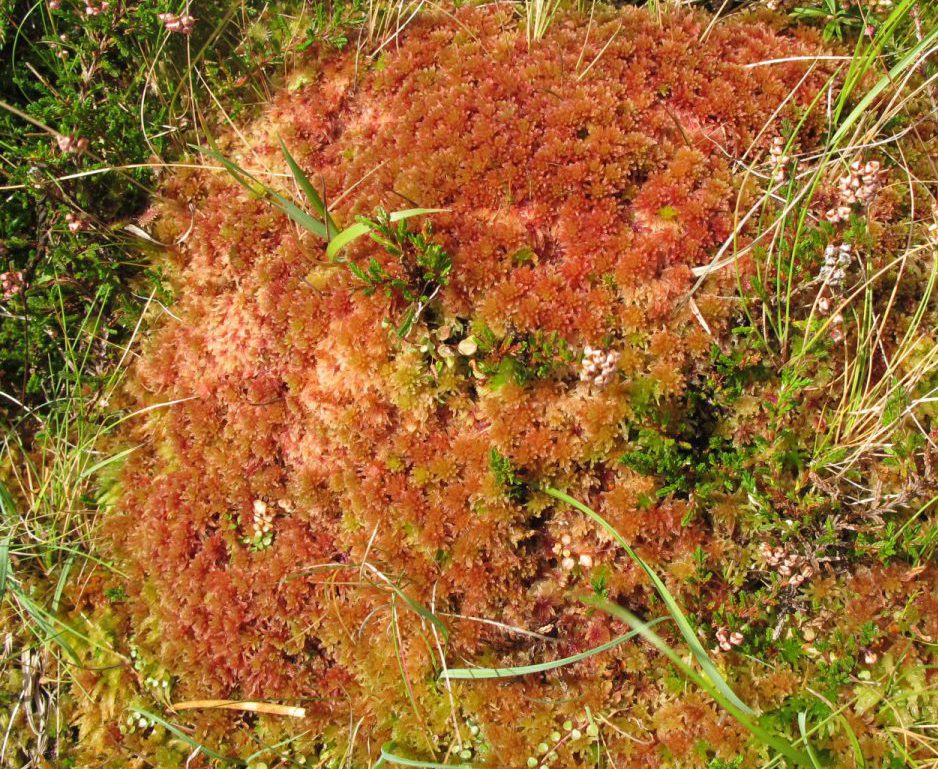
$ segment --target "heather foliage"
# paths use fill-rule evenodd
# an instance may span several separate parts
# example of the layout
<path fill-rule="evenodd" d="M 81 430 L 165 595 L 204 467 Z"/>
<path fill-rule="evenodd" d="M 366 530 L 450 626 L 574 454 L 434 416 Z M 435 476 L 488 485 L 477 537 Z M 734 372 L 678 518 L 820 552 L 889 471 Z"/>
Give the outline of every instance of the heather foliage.
<path fill-rule="evenodd" d="M 313 46 L 258 117 L 212 142 L 215 168 L 179 168 L 163 182 L 153 238 L 168 245 L 165 266 L 178 301 L 152 330 L 117 405 L 127 417 L 98 491 L 105 520 L 95 544 L 109 565 L 56 592 L 70 606 L 66 621 L 37 607 L 38 626 L 76 665 L 72 720 L 80 762 L 130 755 L 149 765 L 472 766 L 896 766 L 929 759 L 919 726 L 936 712 L 933 680 L 936 601 L 933 447 L 935 233 L 920 212 L 936 138 L 923 89 L 887 116 L 910 181 L 898 184 L 895 158 L 869 151 L 838 156 L 832 133 L 874 131 L 849 110 L 877 85 L 857 56 L 846 72 L 818 32 L 784 27 L 773 15 L 714 23 L 700 14 L 595 7 L 584 13 L 548 2 L 529 6 L 527 18 L 505 5 L 423 10 L 367 57 Z M 902 57 L 873 41 L 875 56 Z M 19 607 L 35 606 L 17 583 Z"/>

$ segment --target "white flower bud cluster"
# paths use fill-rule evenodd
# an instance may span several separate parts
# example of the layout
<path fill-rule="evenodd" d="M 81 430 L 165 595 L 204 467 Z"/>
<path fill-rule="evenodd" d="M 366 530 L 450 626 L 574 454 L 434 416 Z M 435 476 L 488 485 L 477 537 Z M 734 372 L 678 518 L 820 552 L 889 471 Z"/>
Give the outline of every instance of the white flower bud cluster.
<path fill-rule="evenodd" d="M 770 151 L 772 166 L 772 181 L 778 183 L 786 182 L 787 174 L 787 168 L 791 159 L 789 155 L 784 154 L 785 141 L 780 135 L 774 138 Z"/>
<path fill-rule="evenodd" d="M 766 543 L 762 543 L 760 547 L 760 554 L 769 566 L 773 567 L 782 578 L 783 584 L 792 587 L 799 587 L 814 574 L 814 570 L 805 557 L 795 553 L 791 553 L 780 547 L 772 547 Z"/>
<path fill-rule="evenodd" d="M 826 248 L 824 254 L 824 261 L 819 271 L 818 278 L 822 283 L 833 289 L 841 288 L 846 276 L 846 271 L 852 259 L 852 249 L 850 244 L 841 242 L 840 246 L 829 244 Z"/>
<path fill-rule="evenodd" d="M 581 553 L 574 559 L 574 553 L 571 549 L 572 539 L 568 534 L 564 534 L 561 538 L 560 542 L 554 544 L 552 551 L 554 554 L 562 558 L 561 567 L 564 571 L 572 571 L 578 563 L 582 568 L 587 570 L 592 568 L 594 562 L 592 556 L 587 553 Z"/>
<path fill-rule="evenodd" d="M 868 206 L 872 200 L 882 183 L 883 172 L 879 161 L 871 160 L 864 164 L 859 159 L 850 165 L 849 172 L 838 180 L 839 196 L 838 205 L 826 212 L 825 217 L 827 221 L 834 224 L 847 220 L 854 205 Z"/>
<path fill-rule="evenodd" d="M 23 272 L 19 271 L 7 271 L 0 274 L 0 292 L 2 292 L 2 297 L 4 301 L 8 301 L 22 292 L 24 284 Z"/>
<path fill-rule="evenodd" d="M 730 632 L 728 628 L 724 626 L 717 630 L 715 635 L 720 650 L 727 652 L 736 647 L 740 646 L 744 642 L 744 637 L 740 632 L 736 631 Z"/>
<path fill-rule="evenodd" d="M 620 357 L 619 353 L 611 350 L 606 351 L 586 346 L 584 352 L 580 373 L 580 381 L 589 382 L 598 387 L 602 387 L 610 383 L 617 370 Z"/>
<path fill-rule="evenodd" d="M 253 536 L 248 540 L 254 549 L 259 550 L 270 546 L 273 540 L 273 527 L 274 511 L 270 509 L 266 502 L 260 499 L 255 499 L 253 503 L 253 512 L 254 516 L 253 525 Z"/>
<path fill-rule="evenodd" d="M 192 32 L 195 22 L 195 18 L 186 13 L 179 15 L 171 13 L 163 13 L 158 16 L 159 20 L 162 21 L 166 29 L 170 32 L 176 32 L 184 35 L 188 35 Z"/>
<path fill-rule="evenodd" d="M 148 687 L 159 690 L 159 689 L 168 690 L 171 683 L 166 679 L 161 679 L 151 676 L 150 676 L 145 679 L 144 683 Z"/>
<path fill-rule="evenodd" d="M 562 725 L 563 733 L 557 729 L 552 730 L 548 737 L 537 745 L 535 753 L 541 756 L 532 755 L 527 758 L 526 765 L 529 769 L 548 766 L 554 764 L 559 758 L 556 748 L 564 743 L 571 744 L 585 739 L 591 742 L 599 738 L 600 728 L 587 709 L 586 717 L 577 723 L 569 719 L 564 721 Z M 551 744 L 547 743 L 548 738 Z"/>
<path fill-rule="evenodd" d="M 135 731 L 137 728 L 142 729 L 146 729 L 152 725 L 150 721 L 147 717 L 140 715 L 132 714 L 127 717 L 126 722 L 131 732 Z"/>

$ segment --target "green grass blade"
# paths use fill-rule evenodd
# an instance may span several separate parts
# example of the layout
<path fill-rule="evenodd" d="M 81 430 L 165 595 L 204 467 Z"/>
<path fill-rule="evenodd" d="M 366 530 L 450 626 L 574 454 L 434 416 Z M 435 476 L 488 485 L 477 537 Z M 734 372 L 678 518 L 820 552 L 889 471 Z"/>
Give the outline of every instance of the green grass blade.
<path fill-rule="evenodd" d="M 878 81 L 859 101 L 840 126 L 831 139 L 830 146 L 836 146 L 841 143 L 854 123 L 867 113 L 875 99 L 889 86 L 895 84 L 909 67 L 915 64 L 922 54 L 938 41 L 938 27 L 928 34 L 895 65 L 884 75 Z"/>
<path fill-rule="evenodd" d="M 583 652 L 557 660 L 524 666 L 497 668 L 455 668 L 446 670 L 440 675 L 440 679 L 461 680 L 486 679 L 511 677 L 543 672 L 579 662 L 595 655 L 613 648 L 639 634 L 639 630 L 633 630 L 610 641 Z M 667 618 L 661 617 L 647 624 L 652 627 Z"/>
<path fill-rule="evenodd" d="M 247 171 L 226 158 L 214 149 L 197 147 L 199 151 L 219 162 L 240 184 L 253 193 L 269 198 L 272 204 L 296 223 L 308 231 L 324 240 L 329 240 L 326 225 L 309 214 L 294 203 L 272 189 Z"/>
<path fill-rule="evenodd" d="M 417 614 L 428 621 L 438 630 L 446 641 L 449 637 L 449 631 L 445 624 L 427 608 L 422 604 L 409 596 L 396 586 L 392 586 L 394 593 L 398 596 Z"/>
<path fill-rule="evenodd" d="M 268 745 L 244 758 L 244 762 L 250 766 L 255 760 L 268 753 L 279 751 L 284 746 L 295 742 L 309 734 L 309 729 L 298 734 L 287 737 L 272 745 Z"/>
<path fill-rule="evenodd" d="M 822 769 L 818 759 L 808 738 L 807 721 L 806 713 L 802 711 L 798 713 L 798 724 L 800 733 L 807 750 L 808 756 L 814 769 Z"/>
<path fill-rule="evenodd" d="M 17 602 L 27 614 L 29 614 L 35 624 L 45 635 L 44 641 L 57 644 L 77 665 L 81 664 L 80 656 L 64 637 L 66 633 L 70 633 L 82 639 L 90 642 L 90 640 L 50 614 L 34 602 L 19 589 L 13 586 L 11 591 Z M 56 623 L 62 626 L 63 630 L 58 630 L 54 627 Z"/>
<path fill-rule="evenodd" d="M 184 732 L 178 727 L 167 721 L 161 717 L 147 710 L 135 706 L 131 706 L 130 710 L 134 713 L 143 717 L 161 726 L 176 737 L 192 747 L 199 750 L 206 755 L 223 763 L 244 766 L 245 762 L 231 757 L 225 756 L 210 748 L 202 744 Z"/>
<path fill-rule="evenodd" d="M 15 502 L 5 485 L 0 481 L 0 525 L 6 529 L 6 534 L 0 542 L 0 603 L 5 596 L 7 579 L 12 572 L 10 558 L 10 547 L 13 537 L 13 527 L 12 522 L 17 519 Z"/>
<path fill-rule="evenodd" d="M 334 260 L 337 254 L 350 243 L 360 237 L 368 233 L 371 228 L 366 223 L 358 222 L 344 229 L 331 239 L 326 251 L 326 255 L 329 260 Z"/>
<path fill-rule="evenodd" d="M 339 228 L 328 212 L 326 205 L 324 201 L 288 150 L 283 140 L 278 135 L 278 140 L 296 182 L 303 191 L 310 203 L 325 223 L 326 235 L 326 241 L 331 240 L 333 234 L 339 232 Z"/>
<path fill-rule="evenodd" d="M 352 242 L 360 237 L 369 233 L 372 229 L 370 225 L 364 222 L 358 222 L 351 225 L 334 236 L 330 241 L 326 251 L 327 259 L 334 260 L 340 251 Z M 389 217 L 390 221 L 395 222 L 422 215 L 444 212 L 449 209 L 425 208 L 417 208 L 398 211 L 391 213 Z"/>
<path fill-rule="evenodd" d="M 12 532 L 8 532 L 0 542 L 0 601 L 1 603 L 5 595 L 7 579 L 11 570 L 10 566 L 9 551 L 12 538 Z"/>
<path fill-rule="evenodd" d="M 815 769 L 811 758 L 795 748 L 786 740 L 768 731 L 751 718 L 751 709 L 740 709 L 733 700 L 728 699 L 718 687 L 706 676 L 702 675 L 684 661 L 681 656 L 653 631 L 648 624 L 618 605 L 597 597 L 589 596 L 583 601 L 608 613 L 635 628 L 641 636 L 669 659 L 687 678 L 706 692 L 724 709 L 758 740 L 796 765 L 811 769 Z"/>
<path fill-rule="evenodd" d="M 406 758 L 398 755 L 390 751 L 393 747 L 393 743 L 386 743 L 381 749 L 380 758 L 373 768 L 376 769 L 384 763 L 388 763 L 402 766 L 417 767 L 428 769 L 473 769 L 473 765 L 464 763 L 456 764 L 443 764 L 436 762 Z"/>
<path fill-rule="evenodd" d="M 431 623 L 447 641 L 449 637 L 449 631 L 444 622 L 425 606 L 415 599 L 407 595 L 399 586 L 378 570 L 369 564 L 351 563 L 343 564 L 321 564 L 302 571 L 307 574 L 312 571 L 329 570 L 343 570 L 366 567 L 379 578 L 382 584 L 386 585 L 395 596 L 400 597 L 408 607 L 422 618 Z M 286 577 L 285 581 L 294 577 Z"/>
<path fill-rule="evenodd" d="M 743 703 L 722 677 L 697 637 L 692 626 L 675 599 L 659 576 L 631 547 L 613 526 L 587 506 L 567 494 L 551 487 L 541 489 L 549 495 L 572 506 L 592 519 L 612 535 L 633 561 L 641 567 L 649 577 L 671 616 L 674 620 L 697 661 L 707 676 L 721 692 L 723 697 L 734 704 L 736 708 L 749 715 L 755 715 L 753 710 Z"/>
<path fill-rule="evenodd" d="M 82 471 L 78 477 L 78 480 L 83 480 L 93 475 L 114 462 L 118 462 L 126 457 L 138 449 L 141 446 L 139 445 L 123 450 L 105 459 L 98 462 Z"/>
<path fill-rule="evenodd" d="M 69 555 L 64 562 L 55 589 L 51 606 L 51 610 L 53 615 L 57 612 L 65 588 L 75 559 L 75 555 Z"/>

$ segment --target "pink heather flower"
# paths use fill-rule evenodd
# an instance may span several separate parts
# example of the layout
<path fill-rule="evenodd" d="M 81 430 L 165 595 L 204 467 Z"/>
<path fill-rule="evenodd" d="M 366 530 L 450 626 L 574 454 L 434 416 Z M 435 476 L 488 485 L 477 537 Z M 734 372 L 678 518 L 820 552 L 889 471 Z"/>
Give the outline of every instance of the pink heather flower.
<path fill-rule="evenodd" d="M 849 165 L 849 172 L 838 180 L 838 205 L 824 213 L 824 217 L 829 223 L 836 224 L 847 220 L 853 207 L 858 206 L 867 208 L 882 184 L 884 172 L 879 161 L 873 160 L 864 163 L 860 160 L 856 160 Z"/>
<path fill-rule="evenodd" d="M 0 274 L 0 292 L 2 292 L 2 297 L 4 301 L 8 301 L 22 292 L 24 285 L 24 279 L 22 271 L 8 271 Z"/>
<path fill-rule="evenodd" d="M 73 233 L 79 232 L 87 227 L 87 222 L 83 217 L 77 216 L 69 212 L 65 217 L 69 231 Z"/>
<path fill-rule="evenodd" d="M 177 32 L 184 35 L 189 35 L 193 30 L 195 19 L 187 13 L 180 15 L 169 13 L 163 13 L 158 16 L 159 20 L 163 22 L 166 29 L 171 32 Z"/>
<path fill-rule="evenodd" d="M 741 645 L 744 641 L 744 637 L 740 632 L 736 631 L 730 632 L 728 628 L 724 626 L 718 629 L 715 634 L 719 649 L 725 652 Z"/>
<path fill-rule="evenodd" d="M 88 140 L 82 137 L 78 138 L 72 136 L 59 134 L 56 138 L 58 146 L 61 152 L 72 154 L 81 154 L 87 150 L 88 144 Z"/>

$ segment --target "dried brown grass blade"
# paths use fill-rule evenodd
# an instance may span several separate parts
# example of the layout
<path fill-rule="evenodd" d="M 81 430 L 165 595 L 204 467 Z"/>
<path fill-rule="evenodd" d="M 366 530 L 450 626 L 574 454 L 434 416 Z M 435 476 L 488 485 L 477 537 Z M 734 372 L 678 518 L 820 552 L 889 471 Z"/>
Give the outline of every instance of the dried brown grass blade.
<path fill-rule="evenodd" d="M 193 700 L 177 703 L 170 706 L 173 711 L 196 709 L 222 709 L 255 712 L 297 718 L 303 718 L 306 714 L 305 709 L 301 707 L 251 701 L 225 700 Z"/>

